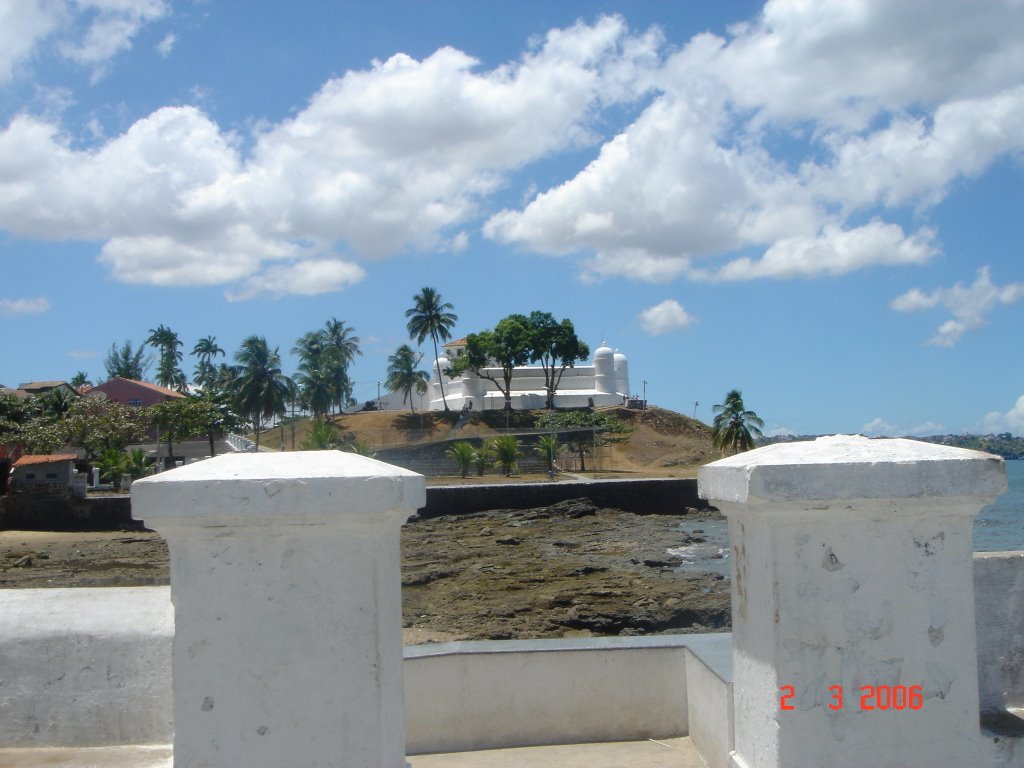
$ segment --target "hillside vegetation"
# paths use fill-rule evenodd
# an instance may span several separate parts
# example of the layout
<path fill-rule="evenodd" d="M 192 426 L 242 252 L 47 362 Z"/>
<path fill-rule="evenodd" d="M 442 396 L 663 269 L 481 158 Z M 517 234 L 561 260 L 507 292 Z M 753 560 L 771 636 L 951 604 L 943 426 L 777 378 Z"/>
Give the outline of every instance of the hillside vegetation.
<path fill-rule="evenodd" d="M 710 426 L 670 410 L 654 407 L 643 411 L 612 407 L 597 409 L 598 414 L 614 416 L 628 428 L 598 449 L 598 474 L 671 477 L 692 477 L 700 465 L 720 457 L 712 445 Z M 477 438 L 485 440 L 506 432 L 506 415 L 504 411 L 477 412 L 455 432 L 458 413 L 389 411 L 346 414 L 331 419 L 342 444 L 354 442 L 371 451 L 452 440 Z M 266 431 L 262 435 L 261 444 L 272 449 L 299 450 L 309 434 L 311 420 L 303 418 Z M 509 431 L 527 433 L 536 430 L 538 417 L 546 411 L 512 411 L 507 420 Z M 452 474 L 457 474 L 453 463 Z"/>

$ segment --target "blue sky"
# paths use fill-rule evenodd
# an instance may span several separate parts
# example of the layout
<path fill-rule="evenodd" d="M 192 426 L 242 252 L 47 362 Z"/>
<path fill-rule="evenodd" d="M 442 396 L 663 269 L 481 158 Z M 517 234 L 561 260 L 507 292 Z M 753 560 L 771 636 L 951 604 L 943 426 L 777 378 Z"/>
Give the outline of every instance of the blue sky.
<path fill-rule="evenodd" d="M 892 434 L 1024 430 L 1024 236 L 1024 7 L 1011 0 L 889 0 L 810 3 L 524 2 L 254 3 L 187 0 L 56 0 L 0 4 L 0 324 L 4 339 L 0 383 L 69 378 L 79 369 L 102 381 L 104 356 L 114 341 L 140 342 L 160 323 L 175 329 L 188 349 L 211 333 L 230 354 L 252 333 L 281 348 L 289 372 L 295 339 L 336 316 L 355 328 L 364 352 L 352 371 L 358 399 L 373 398 L 390 354 L 406 340 L 404 310 L 422 286 L 433 286 L 456 307 L 459 335 L 488 328 L 508 313 L 542 309 L 570 319 L 593 349 L 604 339 L 630 360 L 631 387 L 655 404 L 710 420 L 711 406 L 737 387 L 771 432 Z"/>

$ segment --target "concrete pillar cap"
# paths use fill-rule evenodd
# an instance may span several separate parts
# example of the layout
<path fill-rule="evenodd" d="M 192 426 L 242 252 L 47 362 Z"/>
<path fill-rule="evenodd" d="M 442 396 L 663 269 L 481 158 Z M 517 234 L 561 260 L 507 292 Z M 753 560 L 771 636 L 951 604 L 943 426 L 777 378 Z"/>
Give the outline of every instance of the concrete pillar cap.
<path fill-rule="evenodd" d="M 327 450 L 278 453 L 227 454 L 185 466 L 137 481 L 132 486 L 133 505 L 144 514 L 146 521 L 192 520 L 201 525 L 214 524 L 220 518 L 250 518 L 255 524 L 260 519 L 348 517 L 395 511 L 411 514 L 425 504 L 425 482 L 422 475 L 356 454 Z"/>
<path fill-rule="evenodd" d="M 774 444 L 719 460 L 701 468 L 698 475 L 699 495 L 707 500 L 738 503 L 813 500 L 889 499 L 928 497 L 992 498 L 1006 491 L 1005 467 L 1001 458 L 987 453 L 906 439 L 872 439 L 857 435 L 835 435 L 808 441 Z"/>

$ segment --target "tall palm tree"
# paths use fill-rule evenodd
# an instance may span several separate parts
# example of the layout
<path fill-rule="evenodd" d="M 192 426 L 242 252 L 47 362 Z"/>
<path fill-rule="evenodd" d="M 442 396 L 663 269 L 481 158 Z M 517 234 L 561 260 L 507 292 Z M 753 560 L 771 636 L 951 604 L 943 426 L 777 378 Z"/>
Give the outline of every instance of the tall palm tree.
<path fill-rule="evenodd" d="M 216 369 L 213 363 L 213 359 L 218 356 L 225 356 L 225 352 L 216 342 L 216 338 L 212 335 L 199 339 L 190 354 L 198 359 L 194 375 L 194 383 L 203 388 L 209 388 L 215 383 L 216 375 Z"/>
<path fill-rule="evenodd" d="M 359 347 L 360 338 L 354 335 L 354 329 L 343 322 L 332 317 L 326 323 L 322 333 L 325 352 L 330 355 L 330 367 L 332 374 L 334 390 L 334 395 L 338 413 L 340 414 L 346 402 L 351 396 L 352 385 L 348 373 L 348 367 L 353 361 L 355 356 L 363 354 Z"/>
<path fill-rule="evenodd" d="M 418 355 L 409 345 L 401 345 L 394 355 L 388 357 L 387 377 L 385 383 L 389 391 L 404 392 L 403 402 L 408 401 L 413 412 L 415 408 L 412 393 L 414 389 L 421 395 L 427 391 L 429 375 L 426 371 L 415 368 L 422 358 L 422 354 Z"/>
<path fill-rule="evenodd" d="M 306 334 L 298 339 L 291 352 L 299 357 L 299 364 L 295 379 L 299 396 L 304 406 L 309 408 L 317 419 L 325 417 L 330 411 L 336 395 L 336 380 L 333 362 L 336 355 L 332 350 L 326 348 L 324 334 L 314 331 Z"/>
<path fill-rule="evenodd" d="M 278 348 L 270 349 L 265 338 L 260 336 L 250 336 L 243 341 L 240 349 L 235 354 L 235 359 L 240 367 L 234 386 L 239 412 L 251 420 L 254 428 L 256 447 L 258 452 L 262 424 L 266 419 L 285 413 L 286 405 L 294 388 L 293 381 L 282 373 L 281 360 Z"/>
<path fill-rule="evenodd" d="M 171 329 L 161 324 L 155 329 L 150 329 L 150 334 L 145 343 L 157 349 L 159 353 L 159 361 L 156 379 L 156 383 L 166 387 L 184 391 L 186 383 L 185 375 L 178 366 L 182 359 L 182 354 L 179 348 L 183 345 L 176 333 Z"/>
<path fill-rule="evenodd" d="M 713 444 L 724 454 L 728 452 L 737 453 L 749 450 L 754 447 L 754 438 L 762 435 L 760 428 L 764 425 L 763 420 L 753 411 L 746 410 L 740 391 L 735 389 L 728 392 L 724 404 L 717 404 L 712 408 L 716 415 L 713 422 Z"/>
<path fill-rule="evenodd" d="M 425 287 L 413 298 L 414 306 L 404 313 L 408 319 L 407 328 L 411 338 L 415 339 L 421 345 L 428 335 L 433 341 L 435 362 L 438 359 L 438 340 L 446 341 L 452 337 L 450 331 L 458 320 L 457 316 L 450 311 L 453 307 L 452 303 L 443 302 L 441 296 L 434 288 Z M 450 410 L 445 397 L 442 371 L 437 363 L 437 380 L 440 384 L 442 400 L 445 412 Z"/>

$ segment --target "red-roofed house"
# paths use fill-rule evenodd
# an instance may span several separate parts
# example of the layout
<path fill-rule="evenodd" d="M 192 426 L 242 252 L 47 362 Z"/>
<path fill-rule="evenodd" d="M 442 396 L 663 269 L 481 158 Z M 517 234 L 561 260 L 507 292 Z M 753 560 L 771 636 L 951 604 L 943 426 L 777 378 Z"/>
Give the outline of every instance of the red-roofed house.
<path fill-rule="evenodd" d="M 168 400 L 185 397 L 180 392 L 152 383 L 133 380 L 119 377 L 115 378 L 94 387 L 87 393 L 87 397 L 97 397 L 104 396 L 106 399 L 126 405 L 140 407 L 149 407 Z"/>
<path fill-rule="evenodd" d="M 71 484 L 74 471 L 73 463 L 78 459 L 77 454 L 69 453 L 65 454 L 31 455 L 23 455 L 12 465 L 11 486 L 12 490 L 21 487 L 45 483 L 67 485 Z"/>

